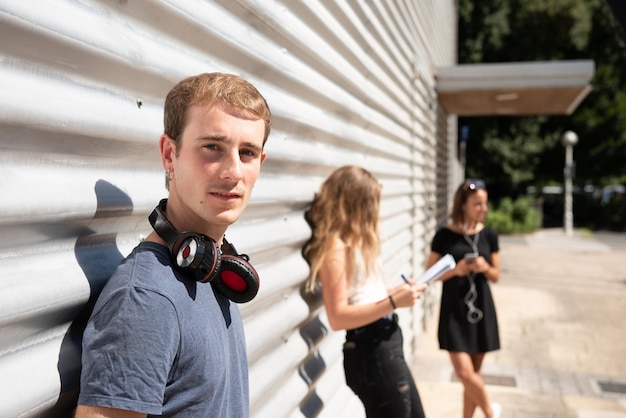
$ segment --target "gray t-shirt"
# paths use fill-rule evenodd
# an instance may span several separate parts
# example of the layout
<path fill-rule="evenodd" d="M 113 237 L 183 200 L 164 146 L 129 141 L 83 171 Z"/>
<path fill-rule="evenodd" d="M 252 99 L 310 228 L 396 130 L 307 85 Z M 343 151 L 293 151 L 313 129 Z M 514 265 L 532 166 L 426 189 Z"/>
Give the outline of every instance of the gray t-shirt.
<path fill-rule="evenodd" d="M 143 242 L 119 266 L 100 294 L 84 333 L 79 404 L 123 409 L 166 417 L 197 417 L 240 418 L 249 416 L 249 396 L 247 360 L 243 325 L 237 305 L 215 292 L 210 284 L 195 282 L 172 270 L 168 248 L 151 242 Z"/>

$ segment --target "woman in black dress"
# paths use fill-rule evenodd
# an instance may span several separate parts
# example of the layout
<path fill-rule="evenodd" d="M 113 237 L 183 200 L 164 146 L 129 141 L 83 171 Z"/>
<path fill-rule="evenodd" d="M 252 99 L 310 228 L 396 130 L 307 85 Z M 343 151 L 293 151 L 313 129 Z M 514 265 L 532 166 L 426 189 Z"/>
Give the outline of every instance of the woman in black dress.
<path fill-rule="evenodd" d="M 499 418 L 501 411 L 501 405 L 490 403 L 481 373 L 481 366 L 486 353 L 500 348 L 496 311 L 488 282 L 496 283 L 499 279 L 499 247 L 497 233 L 483 224 L 487 208 L 487 192 L 483 180 L 470 180 L 461 183 L 455 194 L 452 211 L 450 215 L 451 222 L 437 231 L 431 243 L 431 252 L 427 261 L 427 268 L 431 266 L 447 253 L 451 254 L 457 262 L 456 267 L 439 278 L 443 283 L 438 333 L 440 348 L 448 351 L 456 374 L 464 386 L 463 407 L 463 418 L 471 418 L 476 408 L 480 408 L 487 418 Z"/>

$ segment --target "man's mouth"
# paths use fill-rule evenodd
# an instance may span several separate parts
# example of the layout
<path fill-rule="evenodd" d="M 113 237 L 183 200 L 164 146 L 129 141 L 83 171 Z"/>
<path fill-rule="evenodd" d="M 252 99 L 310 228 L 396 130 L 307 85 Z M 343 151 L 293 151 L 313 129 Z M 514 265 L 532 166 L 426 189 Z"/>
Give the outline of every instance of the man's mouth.
<path fill-rule="evenodd" d="M 240 194 L 232 192 L 211 192 L 211 195 L 220 199 L 227 200 L 239 199 L 241 196 Z"/>

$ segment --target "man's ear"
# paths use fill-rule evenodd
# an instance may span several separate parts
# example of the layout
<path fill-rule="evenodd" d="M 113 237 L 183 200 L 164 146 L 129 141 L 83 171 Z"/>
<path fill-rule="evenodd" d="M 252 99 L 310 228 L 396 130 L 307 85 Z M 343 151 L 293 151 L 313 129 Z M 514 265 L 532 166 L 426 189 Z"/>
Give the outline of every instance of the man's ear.
<path fill-rule="evenodd" d="M 176 144 L 174 140 L 170 138 L 167 134 L 162 134 L 159 141 L 159 145 L 161 154 L 162 163 L 163 167 L 167 173 L 172 173 L 174 160 L 176 153 Z"/>
<path fill-rule="evenodd" d="M 267 156 L 267 153 L 266 152 L 262 152 L 261 159 L 261 163 L 262 165 L 265 160 Z"/>

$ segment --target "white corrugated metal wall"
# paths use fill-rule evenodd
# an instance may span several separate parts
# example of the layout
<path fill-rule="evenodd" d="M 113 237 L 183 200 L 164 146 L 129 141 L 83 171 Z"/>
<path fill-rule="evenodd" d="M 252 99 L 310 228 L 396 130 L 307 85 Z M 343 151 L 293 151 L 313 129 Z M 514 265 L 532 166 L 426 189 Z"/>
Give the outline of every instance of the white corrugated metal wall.
<path fill-rule="evenodd" d="M 419 274 L 433 229 L 447 207 L 448 186 L 455 170 L 456 119 L 444 114 L 437 104 L 432 68 L 455 63 L 456 15 L 455 0 L 213 0 L 0 0 L 0 384 L 0 417 L 31 416 L 69 416 L 75 399 L 79 367 L 80 328 L 90 296 L 94 298 L 117 264 L 149 231 L 147 216 L 165 192 L 157 144 L 162 128 L 162 103 L 168 88 L 187 75 L 212 71 L 234 72 L 252 81 L 266 97 L 274 114 L 273 130 L 267 144 L 268 156 L 248 210 L 227 234 L 240 250 L 250 255 L 261 276 L 261 289 L 256 300 L 242 306 L 249 349 L 252 417 L 362 417 L 361 405 L 345 385 L 341 359 L 342 332 L 331 333 L 319 299 L 301 293 L 308 268 L 299 251 L 310 233 L 301 213 L 328 172 L 341 165 L 360 164 L 372 171 L 383 184 L 382 220 L 383 253 L 390 282 L 402 273 Z M 401 311 L 407 357 L 411 357 L 425 317 L 439 297 L 435 286 L 417 309 Z"/>

